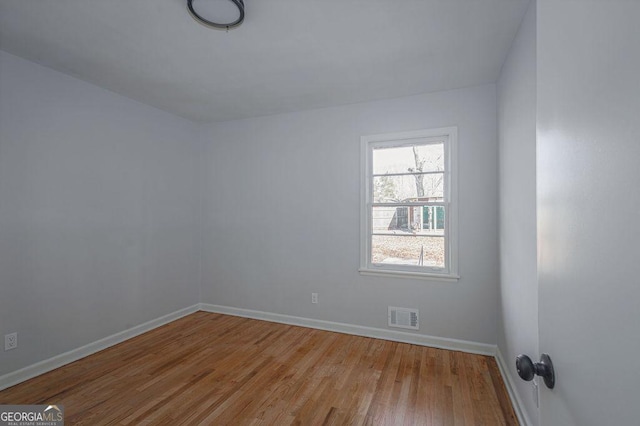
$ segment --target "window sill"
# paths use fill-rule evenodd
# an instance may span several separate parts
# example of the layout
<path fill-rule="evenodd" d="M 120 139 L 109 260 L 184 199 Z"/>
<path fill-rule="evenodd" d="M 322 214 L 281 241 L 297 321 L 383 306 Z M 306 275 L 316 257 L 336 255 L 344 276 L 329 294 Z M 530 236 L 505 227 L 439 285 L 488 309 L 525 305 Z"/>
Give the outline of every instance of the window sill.
<path fill-rule="evenodd" d="M 360 268 L 359 273 L 366 276 L 381 276 L 403 278 L 407 278 L 429 280 L 451 282 L 456 282 L 459 280 L 460 276 L 452 274 L 447 274 L 427 273 L 408 271 L 396 271 L 376 269 Z"/>

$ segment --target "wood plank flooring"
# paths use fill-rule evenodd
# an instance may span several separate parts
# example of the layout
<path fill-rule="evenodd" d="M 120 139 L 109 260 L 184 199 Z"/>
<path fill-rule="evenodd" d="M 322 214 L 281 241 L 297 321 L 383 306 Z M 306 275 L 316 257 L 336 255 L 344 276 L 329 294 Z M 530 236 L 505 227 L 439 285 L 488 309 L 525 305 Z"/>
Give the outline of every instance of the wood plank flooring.
<path fill-rule="evenodd" d="M 64 404 L 66 424 L 83 425 L 121 424 L 202 425 L 290 425 L 518 425 L 494 359 L 488 357 L 210 313 L 197 312 L 133 339 L 0 392 L 0 404 Z"/>

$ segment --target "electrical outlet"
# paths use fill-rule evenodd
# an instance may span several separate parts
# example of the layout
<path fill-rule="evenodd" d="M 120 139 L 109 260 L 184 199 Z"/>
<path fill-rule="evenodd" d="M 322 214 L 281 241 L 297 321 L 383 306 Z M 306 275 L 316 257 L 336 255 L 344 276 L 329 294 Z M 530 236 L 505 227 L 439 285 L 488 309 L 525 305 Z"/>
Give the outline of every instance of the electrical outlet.
<path fill-rule="evenodd" d="M 7 334 L 4 336 L 5 340 L 5 351 L 16 349 L 18 346 L 18 334 L 19 333 L 15 332 L 13 333 Z"/>
<path fill-rule="evenodd" d="M 312 293 L 311 298 L 311 300 L 313 304 L 317 304 L 318 302 L 318 293 Z"/>

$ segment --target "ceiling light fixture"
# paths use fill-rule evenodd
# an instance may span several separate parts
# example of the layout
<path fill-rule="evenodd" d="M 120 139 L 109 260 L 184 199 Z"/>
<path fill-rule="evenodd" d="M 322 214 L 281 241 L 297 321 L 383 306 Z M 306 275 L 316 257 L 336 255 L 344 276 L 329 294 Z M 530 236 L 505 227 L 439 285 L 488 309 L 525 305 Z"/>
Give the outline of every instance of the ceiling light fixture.
<path fill-rule="evenodd" d="M 188 10 L 196 20 L 203 24 L 211 27 L 229 30 L 241 24 L 244 19 L 244 4 L 243 0 L 187 0 Z"/>

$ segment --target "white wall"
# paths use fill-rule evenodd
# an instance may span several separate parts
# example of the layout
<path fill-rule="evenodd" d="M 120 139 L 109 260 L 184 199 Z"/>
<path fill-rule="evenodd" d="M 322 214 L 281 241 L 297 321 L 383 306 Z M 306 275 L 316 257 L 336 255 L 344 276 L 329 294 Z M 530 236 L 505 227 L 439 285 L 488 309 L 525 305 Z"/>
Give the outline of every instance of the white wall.
<path fill-rule="evenodd" d="M 200 149 L 195 127 L 192 123 L 0 51 L 0 336 L 13 331 L 19 332 L 19 349 L 7 352 L 0 351 L 0 375 L 23 367 L 196 303 L 199 297 L 199 208 L 200 178 L 196 161 Z"/>
<path fill-rule="evenodd" d="M 498 330 L 498 346 L 502 356 L 509 368 L 510 379 L 522 403 L 527 421 L 532 424 L 538 424 L 538 410 L 532 396 L 531 384 L 520 380 L 515 369 L 515 357 L 523 352 L 538 360 L 538 307 L 536 217 L 536 18 L 536 4 L 532 1 L 503 67 L 498 84 L 498 96 L 500 187 L 500 318 Z"/>
<path fill-rule="evenodd" d="M 466 89 L 389 100 L 207 125 L 203 127 L 206 167 L 204 207 L 204 234 L 202 302 L 380 328 L 387 328 L 387 305 L 419 308 L 422 334 L 494 344 L 496 340 L 498 301 L 498 250 L 496 90 L 494 84 Z M 359 276 L 359 246 L 360 136 L 446 126 L 459 126 L 459 187 L 460 281 L 455 283 Z M 310 292 L 319 292 L 319 304 L 311 305 Z"/>

